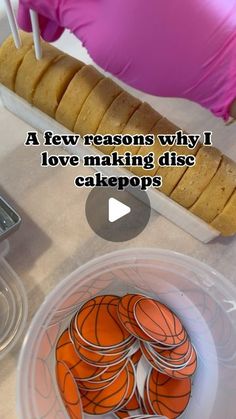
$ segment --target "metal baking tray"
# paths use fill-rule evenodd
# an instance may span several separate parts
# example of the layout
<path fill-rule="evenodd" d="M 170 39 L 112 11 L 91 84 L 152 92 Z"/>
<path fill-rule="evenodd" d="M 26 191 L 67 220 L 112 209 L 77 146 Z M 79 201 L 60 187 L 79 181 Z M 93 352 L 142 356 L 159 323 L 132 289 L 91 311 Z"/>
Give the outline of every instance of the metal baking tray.
<path fill-rule="evenodd" d="M 8 237 L 18 229 L 21 223 L 21 218 L 15 210 L 0 196 L 0 242 Z"/>

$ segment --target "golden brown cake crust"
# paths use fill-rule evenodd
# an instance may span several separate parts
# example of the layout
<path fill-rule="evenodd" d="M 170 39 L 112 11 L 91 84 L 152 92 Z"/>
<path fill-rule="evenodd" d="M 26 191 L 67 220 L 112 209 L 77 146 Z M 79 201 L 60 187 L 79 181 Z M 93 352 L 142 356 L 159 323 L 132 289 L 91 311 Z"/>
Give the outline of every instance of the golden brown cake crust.
<path fill-rule="evenodd" d="M 140 167 L 131 168 L 131 170 L 135 175 L 142 176 L 148 175 L 153 177 L 157 172 L 159 168 L 158 159 L 162 153 L 169 150 L 171 146 L 162 146 L 158 138 L 157 139 L 158 134 L 174 134 L 181 128 L 179 128 L 168 120 L 160 115 L 160 119 L 159 119 L 151 130 L 151 134 L 154 134 L 155 138 L 155 143 L 151 146 L 142 146 L 139 150 L 138 154 L 144 156 L 150 153 L 154 153 L 155 164 L 155 168 L 148 171 Z"/>
<path fill-rule="evenodd" d="M 207 187 L 196 202 L 190 209 L 193 213 L 206 221 L 206 222 L 211 223 L 222 211 L 233 192 L 236 187 L 236 163 L 231 160 L 228 157 L 224 156 L 220 165 L 216 173 Z"/>
<path fill-rule="evenodd" d="M 14 91 L 15 87 L 15 81 L 18 69 L 20 66 L 25 55 L 33 45 L 33 40 L 31 34 L 20 31 L 21 41 L 22 39 L 22 46 L 18 50 L 15 46 L 12 36 L 10 36 L 5 40 L 1 46 L 0 51 L 0 82 L 8 88 Z"/>
<path fill-rule="evenodd" d="M 174 200 L 186 208 L 191 207 L 197 200 L 203 192 L 208 185 L 215 174 L 220 164 L 222 156 L 220 151 L 215 148 L 211 147 L 205 147 L 203 146 L 198 152 L 196 156 L 196 162 L 195 166 L 188 168 L 180 181 L 170 196 Z"/>
<path fill-rule="evenodd" d="M 42 58 L 38 61 L 35 56 L 35 51 L 33 45 L 30 49 L 25 55 L 16 75 L 15 90 L 18 95 L 22 97 L 30 103 L 32 103 L 34 93 L 38 84 L 44 75 L 44 74 L 51 65 L 53 65 L 53 61 L 63 53 L 51 45 L 44 42 L 42 42 Z"/>
<path fill-rule="evenodd" d="M 103 77 L 93 66 L 89 65 L 84 65 L 81 69 L 73 78 L 67 88 L 57 109 L 56 114 L 56 120 L 73 132 L 76 121 L 84 103 L 91 92 Z"/>
<path fill-rule="evenodd" d="M 49 67 L 38 84 L 33 97 L 33 105 L 37 107 L 42 111 L 49 115 L 49 116 L 54 117 L 57 109 L 64 93 L 68 85 L 74 76 L 76 72 L 80 70 L 83 65 L 81 62 L 67 55 L 63 55 L 58 57 L 58 59 L 54 60 L 53 66 Z"/>
<path fill-rule="evenodd" d="M 89 95 L 83 105 L 80 113 L 75 124 L 74 131 L 82 136 L 89 134 L 96 134 L 98 128 L 104 115 L 109 107 L 115 99 L 122 91 L 120 87 L 114 82 L 108 78 L 104 78 L 98 83 Z"/>
<path fill-rule="evenodd" d="M 123 134 L 137 135 L 140 134 L 146 135 L 150 133 L 153 127 L 156 123 L 162 116 L 157 112 L 148 104 L 144 102 L 138 108 L 133 114 L 125 127 L 124 126 Z M 138 146 L 118 146 L 114 148 L 120 155 L 128 151 L 135 155 L 138 154 L 140 147 Z"/>
<path fill-rule="evenodd" d="M 141 104 L 139 100 L 126 92 L 122 92 L 113 102 L 105 114 L 98 128 L 97 133 L 102 135 L 109 134 L 113 135 L 122 133 L 127 123 L 136 110 Z M 96 147 L 105 154 L 110 154 L 114 150 L 115 146 L 100 146 L 102 147 Z"/>
<path fill-rule="evenodd" d="M 174 166 L 170 166 L 168 167 L 160 167 L 157 171 L 158 176 L 161 176 L 162 178 L 163 183 L 161 188 L 159 188 L 160 191 L 169 196 L 172 192 L 186 171 L 187 170 L 187 166 L 178 167 Z M 169 150 L 169 152 L 176 152 L 178 156 L 179 155 L 185 155 L 183 156 L 192 155 L 196 155 L 200 147 L 199 143 L 195 148 L 190 150 L 185 146 L 176 146 L 178 145 L 172 146 Z"/>
<path fill-rule="evenodd" d="M 236 232 L 236 190 L 235 190 L 221 213 L 215 218 L 211 224 L 212 226 L 222 233 L 222 235 L 226 236 L 230 236 L 235 234 Z"/>

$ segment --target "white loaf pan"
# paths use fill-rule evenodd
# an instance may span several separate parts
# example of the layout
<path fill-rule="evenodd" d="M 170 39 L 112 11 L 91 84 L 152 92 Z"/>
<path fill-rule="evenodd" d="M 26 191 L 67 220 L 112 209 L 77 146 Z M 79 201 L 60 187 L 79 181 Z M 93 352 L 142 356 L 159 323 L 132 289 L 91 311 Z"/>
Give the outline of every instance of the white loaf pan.
<path fill-rule="evenodd" d="M 147 193 L 149 197 L 152 208 L 159 213 L 190 234 L 197 239 L 205 243 L 209 242 L 220 235 L 220 232 L 214 229 L 204 221 L 173 201 L 157 190 L 149 189 Z M 5 87 L 0 84 L 0 93 L 2 101 L 5 107 L 39 131 L 43 132 L 47 130 L 51 130 L 55 133 L 62 134 L 71 134 L 71 132 L 63 126 L 33 106 Z M 95 170 L 101 172 L 106 175 L 113 175 L 117 176 L 121 175 L 132 176 L 132 172 L 118 168 L 104 168 L 96 167 Z M 82 143 L 77 146 L 64 147 L 69 153 L 78 155 L 82 157 L 88 154 L 88 147 L 84 147 Z M 94 155 L 99 154 L 97 149 L 90 147 L 89 149 L 89 153 Z"/>

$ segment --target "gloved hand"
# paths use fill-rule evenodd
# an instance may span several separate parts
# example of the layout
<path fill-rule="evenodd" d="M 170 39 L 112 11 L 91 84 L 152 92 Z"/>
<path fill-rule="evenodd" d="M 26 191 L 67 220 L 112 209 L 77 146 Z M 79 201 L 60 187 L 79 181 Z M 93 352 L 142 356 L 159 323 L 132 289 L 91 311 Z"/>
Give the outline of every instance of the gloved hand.
<path fill-rule="evenodd" d="M 90 0 L 20 0 L 19 13 L 19 23 L 21 28 L 27 31 L 31 31 L 28 9 L 32 8 L 40 14 L 40 23 L 43 38 L 48 41 L 56 40 L 62 33 L 64 28 L 68 28 L 80 39 L 94 61 L 101 67 L 133 87 L 154 95 L 163 96 L 182 97 L 196 102 L 209 109 L 216 115 L 228 119 L 230 107 L 236 97 L 236 0 Z"/>

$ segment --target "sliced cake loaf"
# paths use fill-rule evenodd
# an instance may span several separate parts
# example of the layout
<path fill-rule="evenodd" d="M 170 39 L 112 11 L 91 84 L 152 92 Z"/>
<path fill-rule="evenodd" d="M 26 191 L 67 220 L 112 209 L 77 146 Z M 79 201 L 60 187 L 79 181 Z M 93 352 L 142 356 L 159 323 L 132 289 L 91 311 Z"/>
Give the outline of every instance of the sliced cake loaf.
<path fill-rule="evenodd" d="M 105 77 L 91 66 L 87 66 L 77 60 L 42 42 L 43 58 L 37 62 L 34 56 L 33 40 L 31 35 L 21 33 L 22 43 L 22 48 L 16 50 L 11 36 L 0 47 L 0 83 L 17 93 L 25 99 L 72 131 L 81 135 L 92 134 L 114 134 L 144 135 L 175 134 L 179 129 L 147 104 L 140 101 L 125 91 L 112 80 Z M 146 155 L 153 151 L 156 165 L 153 170 L 147 171 L 142 168 L 130 168 L 136 175 L 162 175 L 163 183 L 161 191 L 224 234 L 229 235 L 236 233 L 236 163 L 224 156 L 216 149 L 199 145 L 193 150 L 180 146 L 162 146 L 157 138 L 153 146 L 133 146 L 99 147 L 100 150 L 107 154 L 115 150 L 121 155 L 128 151 L 133 154 Z M 174 151 L 179 155 L 185 155 L 192 154 L 196 155 L 196 165 L 190 168 L 184 167 L 158 167 L 157 160 L 164 151 Z"/>

